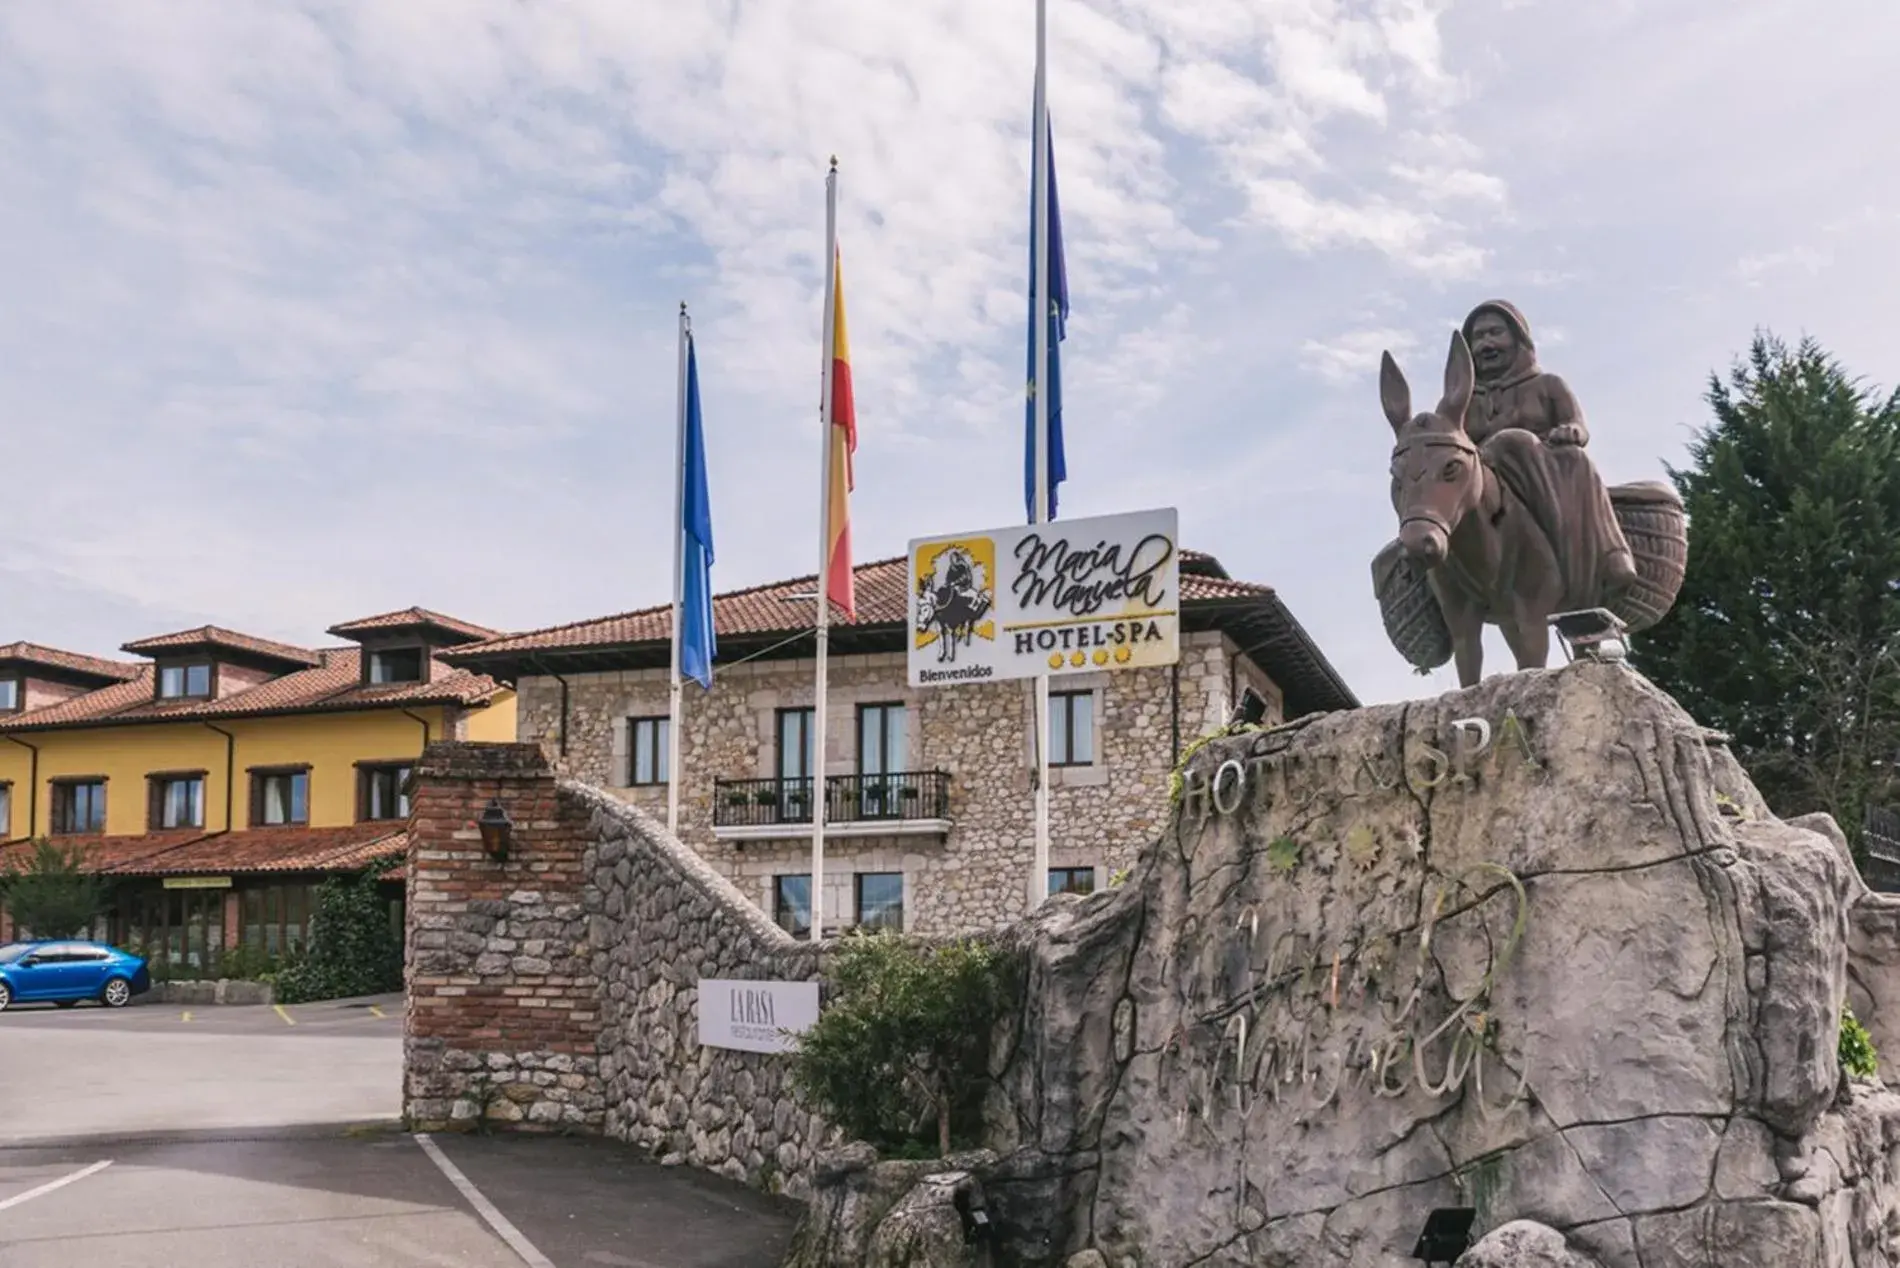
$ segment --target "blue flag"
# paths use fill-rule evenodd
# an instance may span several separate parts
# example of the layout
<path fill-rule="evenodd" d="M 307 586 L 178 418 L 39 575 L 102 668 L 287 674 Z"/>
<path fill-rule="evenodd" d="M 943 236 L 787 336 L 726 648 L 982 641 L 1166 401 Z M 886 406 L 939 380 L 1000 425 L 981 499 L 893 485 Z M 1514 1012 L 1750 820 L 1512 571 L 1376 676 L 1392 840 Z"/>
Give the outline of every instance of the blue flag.
<path fill-rule="evenodd" d="M 1039 390 L 1048 393 L 1048 434 L 1047 439 L 1048 519 L 1057 518 L 1057 488 L 1066 478 L 1061 409 L 1060 345 L 1065 336 L 1070 307 L 1061 231 L 1051 127 L 1047 146 L 1049 211 L 1048 224 L 1048 273 L 1045 287 L 1036 287 L 1035 229 L 1040 209 L 1036 202 L 1034 175 L 1031 182 L 1030 301 L 1028 332 L 1024 478 L 1027 516 L 1034 522 L 1036 497 L 1036 396 Z M 1035 347 L 1036 321 L 1048 321 L 1047 362 L 1044 373 L 1037 372 Z M 1036 312 L 1039 288 L 1047 297 L 1047 316 Z"/>
<path fill-rule="evenodd" d="M 716 649 L 710 573 L 714 552 L 695 348 L 689 335 L 686 393 L 686 418 L 683 469 L 682 519 L 679 548 L 682 552 L 681 636 L 680 663 L 682 673 L 710 690 Z"/>

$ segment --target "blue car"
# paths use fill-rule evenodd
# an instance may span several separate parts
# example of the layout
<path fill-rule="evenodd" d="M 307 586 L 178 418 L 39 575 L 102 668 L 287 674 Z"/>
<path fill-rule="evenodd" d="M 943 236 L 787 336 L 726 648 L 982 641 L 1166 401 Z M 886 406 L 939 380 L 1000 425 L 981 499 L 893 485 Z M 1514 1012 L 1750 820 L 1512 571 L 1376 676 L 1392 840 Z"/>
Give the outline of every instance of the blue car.
<path fill-rule="evenodd" d="M 51 1002 L 65 1008 L 85 1000 L 95 1000 L 111 1008 L 123 1007 L 136 995 L 146 992 L 152 983 L 145 960 L 102 943 L 48 940 L 0 944 L 0 1011 L 14 1003 Z"/>

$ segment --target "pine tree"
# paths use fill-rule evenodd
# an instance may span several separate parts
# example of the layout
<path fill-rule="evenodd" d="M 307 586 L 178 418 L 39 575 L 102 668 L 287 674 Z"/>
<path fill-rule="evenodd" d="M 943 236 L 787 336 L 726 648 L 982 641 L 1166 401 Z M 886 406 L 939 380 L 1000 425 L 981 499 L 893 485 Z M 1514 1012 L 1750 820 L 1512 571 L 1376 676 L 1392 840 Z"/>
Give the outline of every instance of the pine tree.
<path fill-rule="evenodd" d="M 88 870 L 86 857 L 80 849 L 41 839 L 32 843 L 30 856 L 13 858 L 0 871 L 0 897 L 21 936 L 42 939 L 88 937 L 107 904 L 107 890 L 102 880 Z"/>
<path fill-rule="evenodd" d="M 1830 811 L 1857 847 L 1865 808 L 1894 803 L 1900 787 L 1900 499 L 1900 394 L 1882 398 L 1853 378 L 1812 339 L 1794 346 L 1760 333 L 1726 379 L 1712 374 L 1706 398 L 1715 418 L 1690 444 L 1691 466 L 1669 472 L 1689 517 L 1689 557 L 1684 585 L 1673 612 L 1632 647 L 1632 662 L 1706 725 L 1730 734 L 1732 749 L 1778 815 Z"/>

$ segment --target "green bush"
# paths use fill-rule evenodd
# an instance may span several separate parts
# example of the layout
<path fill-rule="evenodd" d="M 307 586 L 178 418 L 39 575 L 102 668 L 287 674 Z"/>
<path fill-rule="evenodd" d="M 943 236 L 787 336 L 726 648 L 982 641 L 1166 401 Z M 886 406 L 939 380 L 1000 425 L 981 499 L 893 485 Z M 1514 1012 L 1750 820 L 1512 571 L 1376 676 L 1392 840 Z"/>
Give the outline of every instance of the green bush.
<path fill-rule="evenodd" d="M 309 942 L 300 955 L 283 965 L 274 982 L 276 999 L 284 1004 L 382 993 L 402 988 L 402 950 L 399 936 L 391 927 L 387 901 L 378 890 L 378 877 L 394 863 L 392 859 L 354 878 L 330 877 L 317 888 L 311 915 Z"/>
<path fill-rule="evenodd" d="M 135 938 L 129 941 L 125 949 L 145 959 L 154 982 L 236 980 L 270 982 L 287 962 L 259 947 L 242 944 L 213 953 L 208 964 L 196 965 L 184 960 L 173 962 L 167 949 L 162 946 L 152 948 Z"/>
<path fill-rule="evenodd" d="M 282 967 L 279 958 L 260 947 L 241 943 L 224 951 L 216 958 L 214 976 L 233 980 L 271 981 Z"/>
<path fill-rule="evenodd" d="M 829 999 L 816 1024 L 801 1036 L 793 1060 L 793 1082 L 828 1116 L 851 1135 L 894 1157 L 950 1153 L 953 1140 L 971 1141 L 979 1126 L 991 1032 L 1011 996 L 1005 959 L 989 946 L 972 940 L 930 946 L 891 933 L 857 934 L 842 941 L 830 968 Z"/>
<path fill-rule="evenodd" d="M 1877 1054 L 1869 1032 L 1858 1020 L 1850 1008 L 1844 1008 L 1841 1019 L 1838 1047 L 1839 1063 L 1853 1076 L 1865 1078 L 1874 1076 L 1877 1071 Z"/>
<path fill-rule="evenodd" d="M 42 838 L 32 843 L 31 854 L 25 860 L 11 859 L 0 873 L 0 898 L 5 904 L 19 933 L 43 940 L 88 936 L 107 905 L 107 892 L 101 878 L 84 871 L 84 852 L 76 846 L 64 847 Z"/>

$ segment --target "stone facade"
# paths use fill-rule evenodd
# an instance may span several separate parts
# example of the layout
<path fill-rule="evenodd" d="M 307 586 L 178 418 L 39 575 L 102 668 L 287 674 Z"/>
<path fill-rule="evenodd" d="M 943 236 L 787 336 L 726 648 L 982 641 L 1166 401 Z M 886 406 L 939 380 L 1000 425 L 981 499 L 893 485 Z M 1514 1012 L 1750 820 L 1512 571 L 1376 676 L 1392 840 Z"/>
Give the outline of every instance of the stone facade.
<path fill-rule="evenodd" d="M 553 775 L 536 745 L 431 745 L 418 768 L 408 885 L 410 931 L 405 1049 L 405 1116 L 418 1130 L 471 1125 L 482 1119 L 533 1128 L 595 1131 L 645 1147 L 663 1163 L 691 1165 L 763 1187 L 802 1193 L 816 1148 L 830 1141 L 830 1128 L 790 1093 L 785 1056 L 702 1047 L 697 1040 L 697 989 L 701 978 L 809 980 L 817 976 L 818 951 L 791 938 L 698 857 L 633 806 Z M 514 822 L 508 854 L 498 861 L 484 853 L 475 821 L 494 798 Z"/>
<path fill-rule="evenodd" d="M 911 689 L 901 653 L 831 657 L 825 774 L 857 774 L 859 706 L 901 702 L 907 713 L 906 771 L 945 771 L 951 784 L 948 827 L 910 836 L 859 836 L 833 828 L 826 841 L 825 928 L 830 931 L 856 922 L 854 875 L 902 873 L 905 929 L 928 934 L 992 928 L 1024 914 L 1034 851 L 1034 689 L 1029 681 Z M 1180 749 L 1225 721 L 1242 688 L 1251 687 L 1269 702 L 1269 722 L 1281 717 L 1282 693 L 1224 634 L 1185 633 L 1179 666 L 1063 677 L 1057 688 L 1093 694 L 1092 764 L 1052 769 L 1050 867 L 1091 869 L 1097 890 L 1133 861 L 1137 848 L 1160 832 L 1167 813 L 1167 781 Z M 714 829 L 716 781 L 771 778 L 776 774 L 778 710 L 811 707 L 816 667 L 811 660 L 760 660 L 719 666 L 710 693 L 688 684 L 684 704 L 680 837 L 765 911 L 773 910 L 775 876 L 809 874 L 809 828 L 789 826 L 778 839 L 738 839 Z M 668 791 L 663 785 L 634 786 L 630 719 L 664 717 L 668 711 L 667 675 L 662 669 L 519 679 L 518 739 L 540 742 L 557 770 L 664 818 Z"/>

